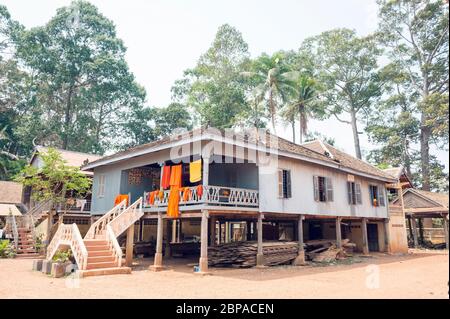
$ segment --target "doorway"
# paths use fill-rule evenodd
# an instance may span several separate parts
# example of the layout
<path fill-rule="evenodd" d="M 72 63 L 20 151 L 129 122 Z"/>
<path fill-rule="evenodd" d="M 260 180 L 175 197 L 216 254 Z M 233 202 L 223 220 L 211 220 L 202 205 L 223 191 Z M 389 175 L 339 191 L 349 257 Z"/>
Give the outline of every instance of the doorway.
<path fill-rule="evenodd" d="M 379 251 L 378 232 L 378 225 L 376 224 L 367 224 L 368 244 L 369 251 L 373 252 L 375 251 Z"/>

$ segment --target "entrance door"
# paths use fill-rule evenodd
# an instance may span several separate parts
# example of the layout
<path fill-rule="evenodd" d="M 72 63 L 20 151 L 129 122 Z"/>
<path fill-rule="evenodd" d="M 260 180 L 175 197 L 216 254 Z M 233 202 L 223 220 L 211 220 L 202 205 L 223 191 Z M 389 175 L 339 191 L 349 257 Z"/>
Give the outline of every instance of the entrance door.
<path fill-rule="evenodd" d="M 367 224 L 368 242 L 369 251 L 379 251 L 378 234 L 378 225 L 376 224 Z"/>

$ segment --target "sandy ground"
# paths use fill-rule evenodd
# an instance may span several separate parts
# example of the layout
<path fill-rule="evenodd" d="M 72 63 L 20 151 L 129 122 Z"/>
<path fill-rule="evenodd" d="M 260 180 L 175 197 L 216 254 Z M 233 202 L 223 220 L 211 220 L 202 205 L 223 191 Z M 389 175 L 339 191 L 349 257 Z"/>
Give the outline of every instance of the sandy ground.
<path fill-rule="evenodd" d="M 137 260 L 132 275 L 119 275 L 92 277 L 76 280 L 66 278 L 56 279 L 31 270 L 32 260 L 0 259 L 0 299 L 9 298 L 448 298 L 449 263 L 448 252 L 424 251 L 415 251 L 405 256 L 374 255 L 369 258 L 356 258 L 357 263 L 323 266 L 312 266 L 294 267 L 290 266 L 261 269 L 212 269 L 212 276 L 200 276 L 192 273 L 192 265 L 186 265 L 186 260 L 171 260 L 168 270 L 156 273 L 147 270 L 150 259 Z"/>

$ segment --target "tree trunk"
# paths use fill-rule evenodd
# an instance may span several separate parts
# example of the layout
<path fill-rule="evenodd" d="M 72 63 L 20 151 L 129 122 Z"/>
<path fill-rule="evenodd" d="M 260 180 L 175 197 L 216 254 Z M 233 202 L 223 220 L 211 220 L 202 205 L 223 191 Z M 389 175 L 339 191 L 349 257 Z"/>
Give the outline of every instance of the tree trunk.
<path fill-rule="evenodd" d="M 272 89 L 270 89 L 269 94 L 269 98 L 270 110 L 272 125 L 274 133 L 275 134 L 276 134 L 275 119 L 276 113 L 275 115 L 276 109 L 275 111 L 275 106 L 273 98 L 273 93 Z"/>
<path fill-rule="evenodd" d="M 430 189 L 430 171 L 429 167 L 430 165 L 429 142 L 431 134 L 431 129 L 426 123 L 428 119 L 425 113 L 423 111 L 421 115 L 420 140 L 421 163 L 422 175 L 422 190 L 429 191 Z M 422 102 L 425 102 L 428 97 L 428 79 L 425 73 L 424 75 L 424 81 L 422 97 Z"/>
<path fill-rule="evenodd" d="M 356 113 L 354 109 L 352 108 L 350 112 L 351 116 L 351 123 L 353 135 L 355 151 L 355 154 L 358 159 L 362 159 L 358 130 L 357 124 Z"/>
<path fill-rule="evenodd" d="M 292 119 L 291 126 L 292 126 L 293 142 L 294 143 L 296 142 L 295 129 L 295 121 L 296 120 Z M 301 135 L 301 132 L 300 133 Z"/>
<path fill-rule="evenodd" d="M 62 149 L 67 149 L 68 145 L 69 133 L 69 129 L 71 118 L 71 106 L 73 90 L 73 85 L 71 85 L 69 89 L 68 95 L 65 112 L 64 127 L 63 140 Z"/>

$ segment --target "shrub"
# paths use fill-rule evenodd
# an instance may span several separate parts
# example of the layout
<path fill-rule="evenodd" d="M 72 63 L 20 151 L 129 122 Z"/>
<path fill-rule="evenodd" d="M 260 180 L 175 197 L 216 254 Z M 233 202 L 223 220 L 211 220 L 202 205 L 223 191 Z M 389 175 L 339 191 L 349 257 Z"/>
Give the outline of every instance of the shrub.
<path fill-rule="evenodd" d="M 0 258 L 14 258 L 16 254 L 16 251 L 13 243 L 12 243 L 8 240 L 0 240 Z"/>

